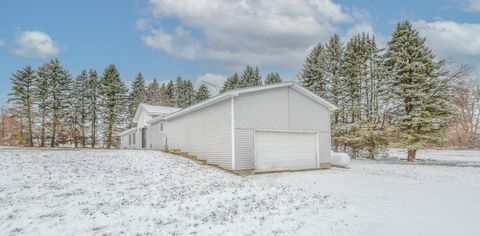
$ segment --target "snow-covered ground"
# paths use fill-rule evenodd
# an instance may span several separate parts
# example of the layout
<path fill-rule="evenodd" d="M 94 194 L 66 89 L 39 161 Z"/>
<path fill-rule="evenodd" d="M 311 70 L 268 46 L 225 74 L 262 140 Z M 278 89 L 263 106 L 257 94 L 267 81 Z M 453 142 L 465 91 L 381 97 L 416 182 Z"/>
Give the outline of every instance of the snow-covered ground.
<path fill-rule="evenodd" d="M 467 164 L 474 165 L 480 165 L 480 150 L 451 150 L 443 149 L 441 150 L 428 149 L 424 150 L 418 150 L 416 159 L 426 161 L 434 161 L 442 163 L 446 163 L 462 165 L 462 164 L 467 165 Z M 407 155 L 406 151 L 402 149 L 390 149 L 388 152 L 391 158 L 395 158 L 406 159 Z"/>
<path fill-rule="evenodd" d="M 354 161 L 349 169 L 340 169 L 264 174 L 242 177 L 208 166 L 202 166 L 183 158 L 155 151 L 101 150 L 58 150 L 0 149 L 0 235 L 30 234 L 41 235 L 60 234 L 64 235 L 107 234 L 160 234 L 267 235 L 278 234 L 321 235 L 474 235 L 480 233 L 480 168 L 466 167 L 384 164 L 368 161 Z"/>

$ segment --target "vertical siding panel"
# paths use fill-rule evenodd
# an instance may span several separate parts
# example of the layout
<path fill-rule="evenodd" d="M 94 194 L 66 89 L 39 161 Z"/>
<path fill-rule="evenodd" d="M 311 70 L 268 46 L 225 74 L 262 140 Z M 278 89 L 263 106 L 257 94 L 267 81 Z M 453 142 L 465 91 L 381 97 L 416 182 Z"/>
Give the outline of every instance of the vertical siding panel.
<path fill-rule="evenodd" d="M 236 169 L 250 169 L 254 168 L 254 136 L 253 138 L 254 133 L 253 129 L 235 129 L 235 142 L 236 164 Z"/>
<path fill-rule="evenodd" d="M 319 145 L 318 150 L 320 163 L 330 163 L 330 116 L 327 108 L 302 94 L 294 89 L 289 88 L 280 88 L 263 91 L 240 94 L 240 96 L 235 98 L 235 137 L 236 169 L 250 169 L 254 168 L 254 129 L 305 131 L 319 133 Z"/>

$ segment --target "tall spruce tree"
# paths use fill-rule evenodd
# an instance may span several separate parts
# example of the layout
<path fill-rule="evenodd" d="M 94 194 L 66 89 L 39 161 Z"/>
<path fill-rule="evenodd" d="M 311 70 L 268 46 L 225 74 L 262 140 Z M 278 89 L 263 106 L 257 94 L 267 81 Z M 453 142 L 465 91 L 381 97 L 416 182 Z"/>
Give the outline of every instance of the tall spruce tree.
<path fill-rule="evenodd" d="M 168 97 L 168 103 L 166 100 L 165 105 L 167 106 L 174 107 L 176 103 L 175 100 L 175 86 L 173 81 L 171 79 L 167 84 L 165 90 L 165 95 L 167 99 Z"/>
<path fill-rule="evenodd" d="M 327 83 L 325 75 L 325 60 L 324 62 L 325 49 L 323 45 L 320 43 L 313 48 L 311 52 L 308 56 L 303 67 L 302 74 L 299 82 L 305 87 L 322 97 L 324 97 L 327 91 Z"/>
<path fill-rule="evenodd" d="M 15 107 L 21 114 L 21 119 L 25 118 L 27 120 L 28 138 L 28 146 L 33 147 L 33 111 L 35 92 L 34 94 L 35 89 L 34 88 L 36 81 L 36 75 L 34 69 L 30 66 L 26 66 L 12 74 L 11 80 L 12 84 L 12 88 L 9 94 L 10 98 L 7 100 L 14 103 Z"/>
<path fill-rule="evenodd" d="M 101 85 L 97 75 L 96 71 L 92 69 L 88 74 L 88 79 L 86 92 L 87 104 L 87 110 L 88 118 L 90 122 L 90 144 L 91 148 L 94 148 L 97 142 L 97 133 L 98 121 L 100 106 L 100 87 Z"/>
<path fill-rule="evenodd" d="M 112 64 L 106 68 L 100 80 L 101 86 L 102 106 L 101 108 L 103 117 L 104 129 L 105 147 L 108 149 L 113 146 L 117 146 L 118 140 L 118 132 L 126 127 L 125 120 L 127 118 L 126 99 L 128 90 L 120 78 L 120 75 L 115 66 Z"/>
<path fill-rule="evenodd" d="M 48 87 L 46 105 L 46 112 L 51 120 L 50 127 L 51 134 L 50 135 L 50 146 L 54 147 L 58 145 L 57 137 L 59 134 L 62 123 L 62 119 L 66 118 L 69 112 L 68 108 L 71 103 L 71 91 L 72 79 L 68 71 L 63 67 L 58 59 L 54 59 L 47 63 L 39 69 L 39 75 L 41 82 L 46 82 Z"/>
<path fill-rule="evenodd" d="M 238 88 L 239 87 L 242 88 L 248 87 L 257 86 L 262 84 L 262 81 L 259 69 L 256 67 L 255 69 L 249 65 L 247 65 L 240 79 Z"/>
<path fill-rule="evenodd" d="M 153 81 L 149 83 L 146 89 L 146 103 L 150 104 L 151 105 L 161 105 L 162 103 L 161 97 L 160 94 L 161 93 L 160 89 L 160 85 L 157 80 L 158 79 L 154 79 Z"/>
<path fill-rule="evenodd" d="M 449 105 L 450 95 L 448 88 L 448 80 L 444 79 L 439 68 L 439 64 L 434 61 L 434 56 L 430 49 L 425 45 L 425 38 L 422 38 L 408 21 L 397 25 L 388 44 L 388 49 L 386 54 L 387 64 L 391 78 L 391 82 L 390 87 L 394 100 L 398 106 L 394 109 L 395 114 L 394 125 L 398 132 L 399 144 L 408 150 L 408 161 L 414 161 L 416 157 L 416 150 L 438 141 L 442 138 L 446 119 L 450 116 L 450 109 Z"/>
<path fill-rule="evenodd" d="M 147 99 L 146 92 L 147 90 L 145 85 L 145 81 L 141 73 L 138 73 L 133 83 L 132 84 L 130 93 L 128 97 L 128 109 L 129 117 L 128 119 L 129 123 L 129 127 L 133 127 L 133 119 L 134 117 L 139 104 L 144 103 Z M 159 88 L 159 93 L 161 92 Z M 160 96 L 160 94 L 157 95 Z"/>
<path fill-rule="evenodd" d="M 86 124 L 88 112 L 88 74 L 86 70 L 83 70 L 75 79 L 72 90 L 72 102 L 71 106 L 73 110 L 72 113 L 72 117 L 74 126 L 74 137 L 75 147 L 77 147 L 78 140 L 82 146 L 82 147 L 86 147 Z"/>
<path fill-rule="evenodd" d="M 167 85 L 164 83 L 163 82 L 160 88 L 160 96 L 161 104 L 159 105 L 166 106 L 171 106 L 171 98 L 169 94 Z"/>
<path fill-rule="evenodd" d="M 265 83 L 266 84 L 270 84 L 281 83 L 282 81 L 282 80 L 279 74 L 275 72 L 276 73 L 269 73 L 266 78 Z"/>
<path fill-rule="evenodd" d="M 224 83 L 223 87 L 220 92 L 223 92 L 234 89 L 238 87 L 239 87 L 240 80 L 240 76 L 235 72 L 232 76 L 228 77 L 226 81 Z"/>
<path fill-rule="evenodd" d="M 47 63 L 41 66 L 37 71 L 37 81 L 35 85 L 35 99 L 37 102 L 37 107 L 38 111 L 37 111 L 40 121 L 40 142 L 39 147 L 45 147 L 47 136 L 46 134 L 48 126 L 48 116 L 50 112 L 49 109 L 49 85 L 48 80 L 49 68 Z"/>
<path fill-rule="evenodd" d="M 341 108 L 334 112 L 334 118 L 333 123 L 334 125 L 338 124 L 340 119 L 340 115 L 343 111 L 342 110 L 343 96 L 344 98 L 343 89 L 344 82 L 343 77 L 343 72 L 342 68 L 343 64 L 344 48 L 343 43 L 337 33 L 330 38 L 328 42 L 325 46 L 325 76 L 328 80 L 329 88 L 325 98 L 329 101 Z"/>
<path fill-rule="evenodd" d="M 209 98 L 210 96 L 209 90 L 205 84 L 201 84 L 203 85 L 200 85 L 196 93 L 196 102 L 200 102 Z"/>

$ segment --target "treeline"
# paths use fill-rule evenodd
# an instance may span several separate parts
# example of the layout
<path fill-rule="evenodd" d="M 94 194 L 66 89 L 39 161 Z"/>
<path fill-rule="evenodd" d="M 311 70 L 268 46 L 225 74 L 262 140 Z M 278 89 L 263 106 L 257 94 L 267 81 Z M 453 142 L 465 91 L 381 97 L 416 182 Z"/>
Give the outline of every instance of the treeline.
<path fill-rule="evenodd" d="M 137 107 L 141 103 L 179 107 L 185 107 L 208 98 L 210 94 L 205 84 L 195 89 L 191 81 L 179 77 L 174 81 L 160 84 L 155 80 L 147 85 L 141 73 L 138 74 L 129 90 L 122 80 L 115 65 L 108 66 L 100 76 L 95 70 L 83 71 L 73 79 L 68 70 L 57 60 L 52 60 L 36 69 L 29 66 L 20 69 L 13 73 L 11 79 L 12 86 L 8 102 L 14 106 L 6 110 L 2 110 L 1 118 L 2 144 L 34 146 L 43 147 L 47 146 L 54 147 L 61 145 L 69 145 L 93 148 L 99 146 L 110 148 L 118 145 L 118 133 L 127 128 L 133 126 L 132 121 Z"/>
<path fill-rule="evenodd" d="M 262 80 L 261 74 L 257 66 L 254 68 L 248 64 L 241 75 L 235 72 L 232 76 L 228 77 L 223 86 L 220 92 L 224 92 L 230 90 L 238 88 L 242 88 L 254 86 L 258 86 L 264 84 L 268 84 L 281 83 L 282 79 L 278 73 L 271 73 L 267 74 L 265 81 Z"/>
<path fill-rule="evenodd" d="M 334 112 L 332 121 L 333 143 L 336 150 L 348 151 L 355 158 L 360 154 L 373 159 L 383 147 L 398 147 L 408 149 L 408 161 L 415 160 L 416 150 L 426 147 L 442 145 L 448 138 L 445 131 L 455 114 L 454 91 L 457 75 L 448 71 L 445 61 L 436 59 L 431 50 L 425 45 L 425 41 L 408 21 L 397 24 L 386 49 L 379 47 L 374 36 L 367 34 L 358 34 L 344 43 L 337 34 L 333 36 L 324 44 L 320 43 L 313 48 L 304 65 L 299 80 L 306 87 L 338 106 L 338 110 Z"/>

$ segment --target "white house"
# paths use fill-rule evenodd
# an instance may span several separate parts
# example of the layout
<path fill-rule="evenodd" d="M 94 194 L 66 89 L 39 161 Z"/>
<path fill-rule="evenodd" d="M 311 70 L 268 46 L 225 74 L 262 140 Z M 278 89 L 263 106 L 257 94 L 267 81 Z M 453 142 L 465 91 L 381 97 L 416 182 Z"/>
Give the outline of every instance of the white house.
<path fill-rule="evenodd" d="M 229 91 L 184 109 L 170 113 L 165 112 L 155 117 L 149 115 L 148 119 L 141 119 L 143 113 L 149 114 L 144 104 L 140 105 L 135 118 L 137 122 L 142 122 L 136 128 L 122 133 L 122 148 L 141 148 L 137 143 L 143 139 L 136 136 L 136 144 L 129 144 L 129 137 L 131 133 L 143 131 L 144 148 L 162 149 L 166 147 L 180 149 L 212 164 L 216 164 L 226 169 L 235 170 L 253 170 L 257 172 L 325 168 L 329 167 L 331 160 L 331 148 L 330 113 L 337 107 L 292 81 L 278 84 L 239 89 Z"/>
<path fill-rule="evenodd" d="M 148 129 L 148 122 L 154 118 L 160 117 L 164 117 L 166 115 L 180 110 L 180 108 L 176 108 L 163 106 L 154 106 L 146 104 L 140 104 L 137 109 L 134 119 L 134 123 L 136 123 L 136 127 L 130 129 L 123 132 L 119 134 L 121 141 L 121 148 L 136 149 L 148 148 L 150 149 L 154 148 L 159 150 L 163 148 L 162 146 L 152 144 L 152 141 L 158 139 L 154 130 Z"/>

